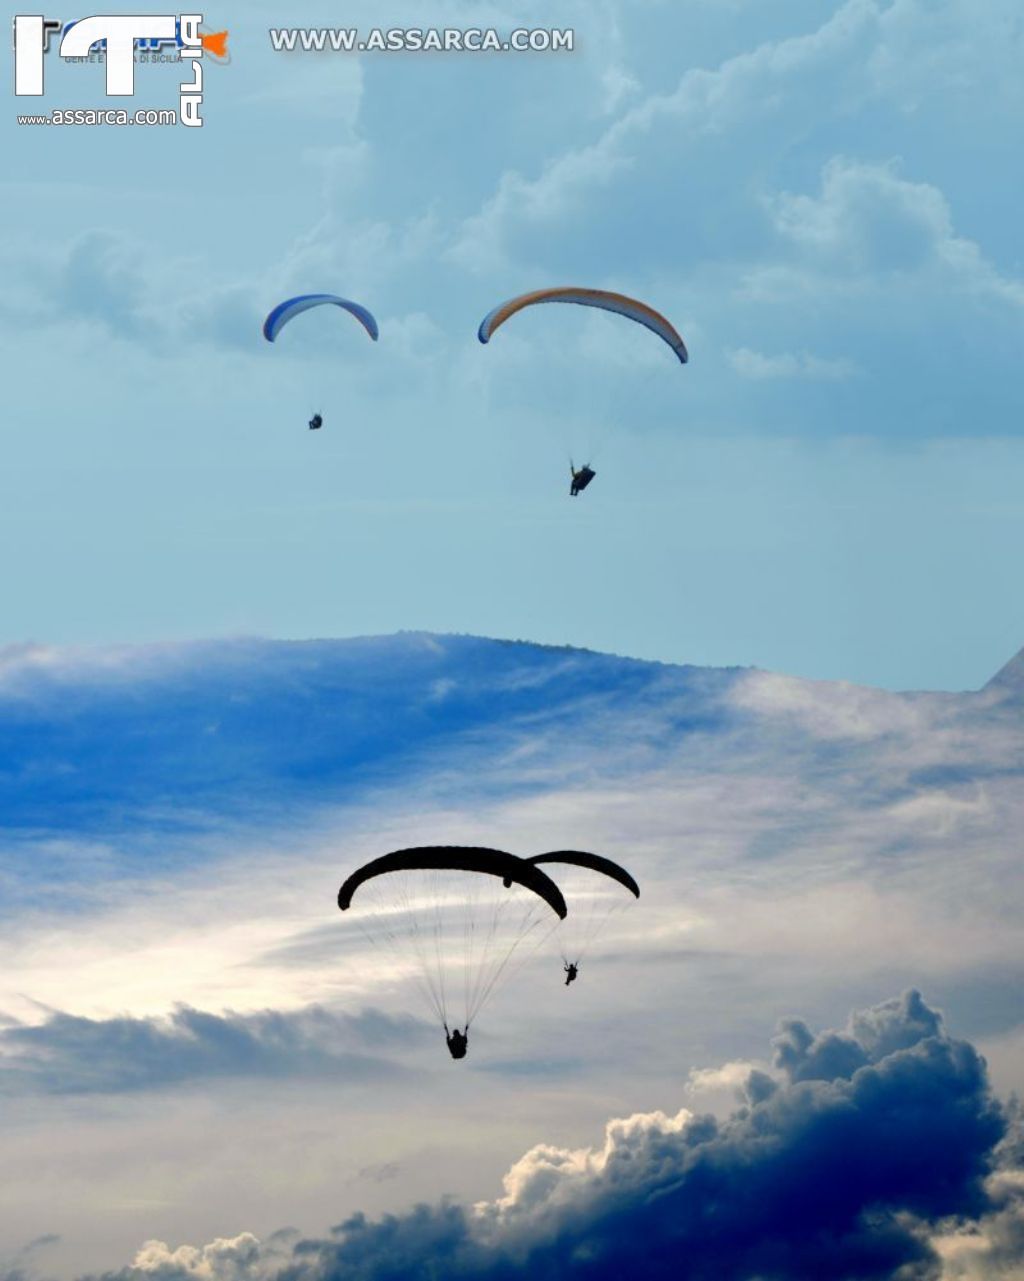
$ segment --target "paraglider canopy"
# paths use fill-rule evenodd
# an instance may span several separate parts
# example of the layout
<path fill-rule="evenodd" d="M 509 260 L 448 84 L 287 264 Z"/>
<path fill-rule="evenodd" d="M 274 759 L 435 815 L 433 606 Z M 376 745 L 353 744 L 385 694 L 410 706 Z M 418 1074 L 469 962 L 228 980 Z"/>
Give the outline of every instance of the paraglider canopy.
<path fill-rule="evenodd" d="M 572 909 L 567 921 L 556 929 L 567 987 L 578 977 L 579 963 L 590 948 L 609 927 L 613 918 L 640 895 L 639 886 L 631 874 L 621 865 L 606 857 L 587 851 L 569 849 L 552 851 L 531 857 L 527 861 L 534 866 L 559 865 L 558 881 Z"/>
<path fill-rule="evenodd" d="M 392 852 L 367 863 L 348 878 L 338 892 L 338 906 L 343 911 L 348 910 L 357 889 L 370 879 L 392 872 L 418 870 L 456 870 L 500 877 L 506 887 L 516 883 L 532 891 L 545 901 L 561 920 L 567 915 L 565 900 L 555 883 L 529 860 L 524 860 L 503 851 L 482 847 L 452 846 L 411 847 Z"/>
<path fill-rule="evenodd" d="M 501 325 L 520 310 L 540 303 L 568 303 L 592 307 L 616 313 L 645 326 L 669 345 L 681 363 L 688 363 L 688 353 L 682 337 L 665 317 L 646 304 L 619 293 L 587 288 L 565 286 L 538 290 L 522 294 L 499 305 L 485 316 L 478 329 L 479 342 L 486 344 Z"/>
<path fill-rule="evenodd" d="M 267 341 L 274 342 L 281 331 L 294 317 L 310 309 L 327 305 L 336 306 L 348 312 L 358 320 L 372 339 L 377 342 L 379 334 L 377 322 L 371 313 L 362 305 L 337 295 L 322 293 L 298 295 L 279 303 L 267 316 L 263 325 L 263 334 Z"/>
<path fill-rule="evenodd" d="M 508 978 L 566 914 L 565 897 L 544 870 L 506 852 L 485 847 L 431 846 L 397 850 L 370 861 L 350 875 L 339 890 L 338 905 L 343 912 L 350 912 L 371 944 L 387 951 L 398 963 L 375 968 L 384 982 L 400 975 L 415 980 L 444 1030 L 453 1057 L 464 1057 L 470 1024 L 497 986 Z"/>
<path fill-rule="evenodd" d="M 559 864 L 583 867 L 602 874 L 616 881 L 637 898 L 640 894 L 639 886 L 630 873 L 620 865 L 605 857 L 587 851 L 569 850 L 558 850 L 530 857 L 526 861 L 536 866 L 544 864 Z"/>

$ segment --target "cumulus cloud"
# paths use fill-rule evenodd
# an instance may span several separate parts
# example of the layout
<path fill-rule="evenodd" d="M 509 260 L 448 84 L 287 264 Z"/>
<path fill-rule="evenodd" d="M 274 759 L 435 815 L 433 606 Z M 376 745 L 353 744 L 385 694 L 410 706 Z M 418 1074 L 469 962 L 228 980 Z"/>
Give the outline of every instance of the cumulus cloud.
<path fill-rule="evenodd" d="M 920 274 L 930 272 L 961 289 L 988 295 L 1024 307 L 1024 282 L 999 276 L 975 242 L 955 234 L 949 202 L 932 184 L 903 179 L 894 163 L 872 164 L 835 156 L 824 167 L 819 195 L 780 193 L 769 201 L 775 227 L 780 234 L 802 250 L 817 266 L 838 278 L 846 289 L 859 277 L 896 272 Z"/>
<path fill-rule="evenodd" d="M 595 227 L 610 231 L 625 206 L 635 223 L 640 210 L 647 235 L 629 237 L 615 248 L 618 267 L 628 255 L 646 266 L 655 254 L 663 267 L 663 242 L 649 230 L 660 225 L 658 203 L 675 220 L 674 263 L 689 272 L 711 258 L 768 252 L 770 246 L 758 232 L 760 198 L 772 212 L 776 230 L 792 239 L 857 256 L 867 253 L 871 267 L 933 255 L 961 265 L 977 266 L 978 246 L 953 234 L 948 201 L 934 185 L 900 179 L 893 164 L 877 161 L 877 128 L 853 129 L 872 159 L 823 155 L 806 135 L 807 111 L 848 122 L 902 99 L 909 64 L 919 71 L 934 109 L 950 85 L 977 74 L 987 52 L 999 64 L 998 91 L 1014 89 L 1005 51 L 986 33 L 976 42 L 977 23 L 965 5 L 952 0 L 927 8 L 911 0 L 883 7 L 872 0 L 846 0 L 814 30 L 769 39 L 710 68 L 688 67 L 673 89 L 634 101 L 591 141 L 564 148 L 534 176 L 508 170 L 480 211 L 467 219 L 448 256 L 476 270 L 542 254 L 554 234 L 559 252 L 572 251 L 562 238 L 595 236 Z M 788 150 L 805 147 L 825 170 L 820 198 L 778 192 L 749 182 L 750 154 L 757 154 L 760 173 L 770 172 L 782 139 Z M 734 165 L 736 182 L 719 186 L 707 169 L 714 148 L 713 174 Z M 1006 6 L 1002 6 L 1009 44 L 1019 41 Z M 946 84 L 934 75 L 936 59 L 945 64 Z M 734 141 L 726 156 L 719 145 L 723 136 Z M 707 204 L 714 204 L 718 217 L 707 217 Z M 903 122 L 892 119 L 892 132 L 898 134 Z"/>
<path fill-rule="evenodd" d="M 936 1237 L 931 1243 L 942 1264 L 940 1281 L 1014 1281 L 1021 1276 L 1024 1263 L 1024 1174 L 1018 1173 L 991 1182 L 991 1195 L 1003 1202 L 1003 1207 L 979 1221 Z"/>
<path fill-rule="evenodd" d="M 938 1230 L 931 1239 L 931 1246 L 942 1262 L 940 1281 L 1016 1281 L 1024 1269 L 1024 1118 L 1019 1101 L 1014 1101 L 1007 1109 L 1009 1124 L 1008 1134 L 996 1150 L 996 1168 L 985 1184 L 993 1209 L 976 1220 L 954 1222 Z"/>
<path fill-rule="evenodd" d="M 526 1275 L 535 1281 L 559 1278 L 712 1281 L 807 1281 L 923 1281 L 1000 1276 L 1024 1262 L 1017 1215 L 1016 1151 L 1007 1143 L 1009 1116 L 990 1093 L 984 1062 L 971 1045 L 948 1035 L 938 1012 L 913 991 L 853 1015 L 844 1030 L 815 1033 L 795 1019 L 779 1029 L 772 1073 L 751 1072 L 745 1102 L 722 1122 L 689 1111 L 640 1113 L 608 1122 L 601 1145 L 577 1150 L 540 1143 L 507 1172 L 501 1197 L 466 1208 L 450 1201 L 373 1221 L 353 1214 L 324 1238 L 295 1241 L 284 1272 L 292 1281 L 375 1281 L 445 1277 L 503 1281 Z M 198 1249 L 148 1242 L 130 1266 L 108 1276 L 108 1281 L 256 1281 L 280 1272 L 281 1240 L 264 1246 L 245 1234 Z"/>
<path fill-rule="evenodd" d="M 980 82 L 987 59 L 995 70 L 994 96 L 1016 95 L 1008 56 L 957 0 L 930 5 L 849 0 L 832 9 L 816 29 L 778 34 L 712 65 L 686 67 L 674 85 L 631 93 L 607 125 L 546 155 L 536 168 L 509 167 L 451 240 L 444 258 L 471 273 L 515 279 L 588 272 L 593 283 L 644 295 L 678 322 L 694 353 L 688 388 L 696 423 L 734 426 L 737 420 L 796 434 L 973 435 L 983 419 L 997 435 L 1017 421 L 994 390 L 1014 385 L 1007 353 L 1015 348 L 1024 288 L 997 212 L 982 226 L 970 216 L 975 186 L 951 165 L 937 163 L 920 148 L 920 112 L 940 138 L 962 124 L 951 103 L 973 118 L 963 88 Z M 574 363 L 593 362 L 594 344 L 584 323 L 545 330 L 538 319 L 522 333 L 523 352 L 502 352 L 509 396 L 528 356 L 532 380 L 556 392 Z M 643 369 L 641 347 L 616 332 L 599 358 L 605 385 L 613 391 L 619 368 Z M 675 404 L 648 379 L 646 421 L 674 422 Z M 1020 37 L 1008 5 L 998 5 L 1004 45 L 1018 50 Z M 987 130 L 986 143 L 1010 165 L 1005 127 Z M 969 387 L 950 351 L 973 362 L 979 375 Z M 856 379 L 858 395 L 842 395 L 839 387 Z"/>
<path fill-rule="evenodd" d="M 658 187 L 667 187 L 667 206 L 676 220 L 677 232 L 673 242 L 678 262 L 693 268 L 715 239 L 714 225 L 696 215 L 680 198 L 688 185 L 664 177 L 677 166 L 665 162 L 669 155 L 688 171 L 710 144 L 737 129 L 764 129 L 765 103 L 776 126 L 781 105 L 800 100 L 820 76 L 831 76 L 837 84 L 845 82 L 857 48 L 874 25 L 875 7 L 864 0 L 851 0 L 812 33 L 763 43 L 756 49 L 726 60 L 714 70 L 688 69 L 673 90 L 634 103 L 592 142 L 566 150 L 548 163 L 541 174 L 533 178 L 508 170 L 480 212 L 467 219 L 448 256 L 470 269 L 495 271 L 532 245 L 534 255 L 542 253 L 539 234 L 580 235 L 583 229 L 575 225 L 589 202 L 599 202 L 597 209 L 588 209 L 586 236 L 593 236 L 594 223 L 613 218 L 624 202 L 636 217 L 636 190 L 644 190 L 649 198 Z M 619 256 L 646 258 L 659 241 L 649 234 L 619 245 Z M 659 210 L 647 209 L 645 225 L 657 218 Z M 660 180 L 651 170 L 661 169 Z"/>
<path fill-rule="evenodd" d="M 696 1096 L 726 1090 L 736 1093 L 744 1090 L 755 1067 L 749 1062 L 740 1060 L 726 1063 L 714 1068 L 694 1069 L 690 1072 L 687 1087 L 689 1093 Z"/>
<path fill-rule="evenodd" d="M 918 991 L 910 990 L 900 997 L 852 1015 L 846 1032 L 831 1031 L 815 1036 L 802 1020 L 786 1020 L 773 1040 L 775 1066 L 791 1081 L 850 1079 L 860 1068 L 942 1034 L 942 1020 L 938 1013 L 927 1006 Z"/>
<path fill-rule="evenodd" d="M 253 1234 L 244 1232 L 233 1238 L 219 1238 L 201 1247 L 183 1246 L 172 1249 L 159 1240 L 147 1241 L 138 1251 L 129 1270 L 136 1275 L 173 1281 L 243 1281 L 277 1258 L 283 1242 L 279 1240 L 262 1243 Z"/>

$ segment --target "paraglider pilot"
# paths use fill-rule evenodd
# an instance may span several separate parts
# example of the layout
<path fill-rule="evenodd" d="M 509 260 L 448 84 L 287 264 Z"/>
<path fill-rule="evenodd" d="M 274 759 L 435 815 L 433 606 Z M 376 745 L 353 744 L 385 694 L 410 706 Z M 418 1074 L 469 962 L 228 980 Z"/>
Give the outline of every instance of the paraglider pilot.
<path fill-rule="evenodd" d="M 577 470 L 570 461 L 570 468 L 572 477 L 572 481 L 570 491 L 571 496 L 576 496 L 586 488 L 596 474 L 587 464 Z"/>
<path fill-rule="evenodd" d="M 578 967 L 576 963 L 564 963 L 564 969 L 566 976 L 565 985 L 567 986 L 573 982 L 578 976 Z"/>
<path fill-rule="evenodd" d="M 468 1025 L 466 1032 L 462 1032 L 457 1028 L 450 1032 L 445 1024 L 446 1040 L 449 1051 L 453 1059 L 461 1059 L 465 1057 L 468 1049 Z"/>
<path fill-rule="evenodd" d="M 312 417 L 308 424 L 310 430 L 317 430 L 321 428 L 323 424 L 322 414 L 316 412 Z"/>

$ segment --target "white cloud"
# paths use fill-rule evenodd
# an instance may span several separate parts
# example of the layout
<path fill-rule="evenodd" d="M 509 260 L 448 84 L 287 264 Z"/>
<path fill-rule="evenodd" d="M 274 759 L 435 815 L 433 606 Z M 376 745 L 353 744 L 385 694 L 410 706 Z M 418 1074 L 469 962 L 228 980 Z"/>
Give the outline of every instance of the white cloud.
<path fill-rule="evenodd" d="M 998 1209 L 976 1221 L 957 1225 L 935 1235 L 929 1243 L 941 1260 L 940 1281 L 1016 1281 L 1024 1266 L 1024 1170 L 1008 1169 L 997 1172 L 988 1181 L 988 1193 L 997 1201 Z"/>
<path fill-rule="evenodd" d="M 739 348 L 727 352 L 731 364 L 740 376 L 754 380 L 798 378 L 814 380 L 845 380 L 859 373 L 856 363 L 844 357 L 834 358 L 822 358 L 806 352 L 769 355 L 747 348 Z"/>
<path fill-rule="evenodd" d="M 822 738 L 867 739 L 898 731 L 909 732 L 924 729 L 930 719 L 930 707 L 911 698 L 895 698 L 886 692 L 844 682 L 814 682 L 775 673 L 753 672 L 741 675 L 731 695 L 735 704 L 765 715 L 790 718 L 806 730 Z"/>
<path fill-rule="evenodd" d="M 602 1182 L 614 1183 L 621 1189 L 632 1180 L 642 1183 L 647 1177 L 648 1164 L 667 1137 L 682 1134 L 695 1116 L 685 1107 L 670 1117 L 660 1110 L 612 1120 L 606 1124 L 603 1146 L 596 1148 L 563 1149 L 543 1144 L 532 1149 L 513 1165 L 503 1178 L 504 1194 L 493 1202 L 478 1203 L 476 1212 L 483 1225 L 492 1230 L 513 1230 L 518 1220 L 558 1214 L 563 1207 L 574 1206 L 594 1195 Z"/>
<path fill-rule="evenodd" d="M 254 1235 L 244 1232 L 233 1238 L 220 1238 L 200 1247 L 184 1245 L 172 1249 L 166 1243 L 156 1240 L 146 1241 L 136 1254 L 130 1266 L 142 1273 L 158 1277 L 165 1275 L 197 1281 L 247 1281 L 256 1270 L 256 1265 L 266 1262 L 266 1249 Z"/>
<path fill-rule="evenodd" d="M 734 1060 L 715 1068 L 691 1069 L 687 1084 L 687 1092 L 692 1095 L 699 1096 L 727 1091 L 734 1094 L 744 1087 L 752 1070 L 759 1066 L 744 1060 Z"/>
<path fill-rule="evenodd" d="M 850 0 L 815 33 L 767 43 L 754 51 L 731 58 L 714 71 L 688 69 L 672 93 L 651 96 L 631 108 L 591 143 L 568 150 L 547 164 L 541 175 L 532 179 L 514 171 L 504 173 L 496 191 L 479 213 L 467 219 L 448 256 L 470 269 L 493 271 L 510 263 L 507 241 L 527 226 L 537 236 L 554 222 L 575 220 L 589 202 L 602 200 L 604 191 L 614 187 L 617 199 L 638 181 L 637 168 L 666 162 L 665 142 L 679 163 L 699 140 L 741 128 L 750 114 L 760 115 L 788 97 L 800 97 L 799 76 L 842 72 L 863 32 L 872 27 L 877 10 L 871 0 Z M 684 242 L 675 246 L 687 263 L 694 260 L 693 249 Z"/>
<path fill-rule="evenodd" d="M 858 162 L 835 156 L 824 168 L 819 197 L 781 193 L 768 201 L 777 231 L 806 253 L 808 262 L 845 281 L 851 278 L 889 273 L 909 273 L 938 276 L 964 290 L 986 294 L 1019 307 L 1024 305 L 1024 281 L 1001 277 L 974 241 L 955 235 L 949 203 L 938 189 L 927 183 L 910 181 L 899 176 L 895 163 L 881 165 Z"/>
<path fill-rule="evenodd" d="M 607 95 L 602 108 L 609 114 L 615 114 L 627 100 L 641 91 L 641 84 L 635 76 L 621 67 L 613 65 L 607 68 L 602 77 L 602 83 Z"/>

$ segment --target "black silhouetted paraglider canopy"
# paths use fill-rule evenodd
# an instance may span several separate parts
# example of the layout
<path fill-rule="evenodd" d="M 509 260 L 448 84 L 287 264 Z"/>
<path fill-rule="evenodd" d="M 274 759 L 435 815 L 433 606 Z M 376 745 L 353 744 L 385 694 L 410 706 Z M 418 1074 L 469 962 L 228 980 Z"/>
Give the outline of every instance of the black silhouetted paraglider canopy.
<path fill-rule="evenodd" d="M 346 879 L 338 894 L 339 909 L 348 914 L 373 947 L 385 949 L 398 964 L 373 965 L 382 982 L 389 983 L 401 974 L 416 984 L 450 1038 L 450 1029 L 462 1027 L 462 1037 L 492 993 L 518 970 L 527 957 L 565 918 L 567 911 L 563 893 L 543 869 L 499 849 L 464 846 L 428 846 L 398 850 L 369 861 Z"/>
<path fill-rule="evenodd" d="M 615 916 L 627 906 L 639 898 L 639 886 L 631 874 L 619 864 L 608 858 L 588 851 L 567 849 L 547 852 L 526 859 L 533 866 L 550 865 L 571 908 L 568 919 L 559 925 L 556 934 L 562 956 L 567 986 L 577 978 L 579 964 L 591 946 L 606 930 Z"/>
<path fill-rule="evenodd" d="M 534 865 L 550 863 L 567 864 L 582 867 L 606 875 L 619 883 L 638 899 L 640 894 L 639 886 L 633 877 L 620 865 L 609 859 L 591 852 L 572 850 L 559 850 L 530 857 L 526 861 Z"/>
<path fill-rule="evenodd" d="M 392 872 L 437 869 L 480 873 L 500 877 L 506 886 L 516 883 L 532 891 L 544 900 L 562 920 L 568 912 L 562 893 L 551 879 L 529 860 L 525 860 L 503 851 L 482 847 L 450 846 L 411 847 L 392 852 L 371 861 L 352 874 L 342 885 L 338 895 L 338 906 L 343 912 L 349 908 L 356 890 L 369 879 Z"/>

